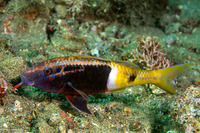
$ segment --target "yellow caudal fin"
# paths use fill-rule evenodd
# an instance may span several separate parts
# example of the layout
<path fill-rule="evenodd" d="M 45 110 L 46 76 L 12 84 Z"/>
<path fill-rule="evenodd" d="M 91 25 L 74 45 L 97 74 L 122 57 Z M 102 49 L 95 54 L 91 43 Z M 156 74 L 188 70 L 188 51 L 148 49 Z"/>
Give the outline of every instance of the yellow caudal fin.
<path fill-rule="evenodd" d="M 166 68 L 153 71 L 152 72 L 152 76 L 156 78 L 156 80 L 152 81 L 152 83 L 164 90 L 171 94 L 174 94 L 176 91 L 173 85 L 173 82 L 172 81 L 178 76 L 184 73 L 193 65 L 195 64 L 191 63 L 188 63 L 190 64 L 186 64 L 178 65 Z"/>

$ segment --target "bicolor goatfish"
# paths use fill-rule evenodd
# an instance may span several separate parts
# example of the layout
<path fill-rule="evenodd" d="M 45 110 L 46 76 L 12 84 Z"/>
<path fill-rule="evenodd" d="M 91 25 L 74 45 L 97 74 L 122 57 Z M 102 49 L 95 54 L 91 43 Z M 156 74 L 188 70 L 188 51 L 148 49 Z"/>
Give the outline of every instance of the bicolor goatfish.
<path fill-rule="evenodd" d="M 76 109 L 86 113 L 91 114 L 87 107 L 88 95 L 92 95 L 97 94 L 108 92 L 113 92 L 121 90 L 124 90 L 124 88 L 129 87 L 136 85 L 149 84 L 153 84 L 157 86 L 171 94 L 175 94 L 175 89 L 172 81 L 178 76 L 183 73 L 189 68 L 193 65 L 192 63 L 179 65 L 157 70 L 145 70 L 141 69 L 136 65 L 131 63 L 125 62 L 115 62 L 104 59 L 92 57 L 72 56 L 68 57 L 64 57 L 51 59 L 38 64 L 29 69 L 25 71 L 20 75 L 22 82 L 12 88 L 15 89 L 22 85 L 24 83 L 38 88 L 45 91 L 57 93 L 64 94 L 73 107 L 77 108 Z"/>

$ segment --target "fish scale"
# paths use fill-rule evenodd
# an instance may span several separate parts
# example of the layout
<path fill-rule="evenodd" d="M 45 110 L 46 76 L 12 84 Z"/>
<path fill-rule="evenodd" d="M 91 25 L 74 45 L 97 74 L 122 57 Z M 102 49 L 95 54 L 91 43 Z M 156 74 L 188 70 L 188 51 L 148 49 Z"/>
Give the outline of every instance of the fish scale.
<path fill-rule="evenodd" d="M 73 56 L 68 57 L 64 57 L 51 59 L 38 64 L 31 68 L 23 72 L 20 77 L 21 77 L 22 82 L 12 88 L 15 89 L 22 85 L 24 83 L 38 88 L 50 92 L 64 94 L 69 102 L 77 109 L 81 111 L 86 113 L 91 114 L 87 107 L 87 103 L 88 97 L 87 95 L 91 95 L 104 93 L 109 91 L 112 92 L 124 90 L 124 88 L 131 86 L 151 83 L 156 85 L 162 89 L 172 94 L 175 94 L 175 89 L 171 83 L 171 80 L 188 70 L 193 64 L 192 63 L 179 65 L 163 69 L 157 70 L 143 70 L 134 64 L 125 62 L 115 62 L 99 58 L 91 57 Z"/>

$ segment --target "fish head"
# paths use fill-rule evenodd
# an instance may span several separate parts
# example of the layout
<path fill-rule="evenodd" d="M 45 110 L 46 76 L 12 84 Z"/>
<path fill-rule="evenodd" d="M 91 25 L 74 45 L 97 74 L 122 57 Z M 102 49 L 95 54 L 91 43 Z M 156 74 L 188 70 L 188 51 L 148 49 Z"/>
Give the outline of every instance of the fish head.
<path fill-rule="evenodd" d="M 52 92 L 56 92 L 58 91 L 57 88 L 59 89 L 61 87 L 59 86 L 54 82 L 53 81 L 55 78 L 55 72 L 54 72 L 52 67 L 50 66 L 48 62 L 42 62 L 44 63 L 40 63 L 27 70 L 26 70 L 20 75 L 22 82 L 28 85 L 37 87 L 37 88 L 47 91 Z"/>

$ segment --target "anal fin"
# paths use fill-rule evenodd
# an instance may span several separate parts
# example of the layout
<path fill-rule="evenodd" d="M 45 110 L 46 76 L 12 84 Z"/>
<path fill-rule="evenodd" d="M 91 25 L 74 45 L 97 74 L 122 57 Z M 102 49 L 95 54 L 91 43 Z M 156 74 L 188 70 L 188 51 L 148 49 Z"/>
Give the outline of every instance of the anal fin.
<path fill-rule="evenodd" d="M 87 101 L 80 95 L 65 95 L 68 100 L 73 107 L 80 111 L 84 112 L 88 114 L 90 114 L 92 113 L 88 110 L 87 105 Z"/>

